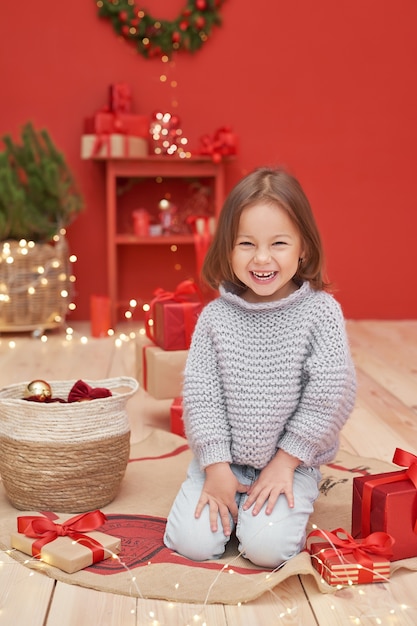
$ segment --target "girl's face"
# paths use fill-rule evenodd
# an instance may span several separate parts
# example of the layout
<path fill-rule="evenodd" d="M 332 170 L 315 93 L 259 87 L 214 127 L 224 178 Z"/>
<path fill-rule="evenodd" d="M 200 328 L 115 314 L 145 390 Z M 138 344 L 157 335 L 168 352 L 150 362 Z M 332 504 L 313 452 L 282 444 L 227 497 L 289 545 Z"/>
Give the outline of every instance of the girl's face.
<path fill-rule="evenodd" d="M 247 300 L 252 302 L 271 301 L 285 298 L 298 288 L 292 279 L 297 271 L 299 260 L 304 255 L 303 244 L 298 228 L 293 222 L 286 211 L 279 206 L 260 202 L 244 209 L 240 217 L 237 235 L 231 258 L 231 262 L 233 270 L 238 279 L 248 287 L 243 296 Z"/>

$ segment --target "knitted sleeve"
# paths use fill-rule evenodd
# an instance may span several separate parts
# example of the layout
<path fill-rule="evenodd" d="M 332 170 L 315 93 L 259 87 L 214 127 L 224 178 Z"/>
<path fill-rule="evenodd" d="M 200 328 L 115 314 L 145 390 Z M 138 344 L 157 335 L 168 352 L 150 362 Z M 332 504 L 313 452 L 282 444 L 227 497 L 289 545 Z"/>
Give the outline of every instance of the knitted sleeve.
<path fill-rule="evenodd" d="M 184 422 L 186 435 L 191 449 L 199 461 L 201 468 L 217 462 L 232 462 L 231 449 L 231 434 L 226 413 L 226 405 L 222 383 L 220 378 L 215 347 L 209 321 L 209 315 L 210 307 L 206 307 L 199 317 L 193 336 L 185 369 L 183 390 L 184 406 Z"/>
<path fill-rule="evenodd" d="M 331 296 L 317 302 L 317 319 L 312 332 L 310 350 L 303 369 L 302 393 L 296 410 L 287 422 L 284 433 L 279 442 L 279 447 L 298 458 L 307 465 L 326 463 L 333 459 L 337 451 L 340 431 L 353 409 L 356 393 L 356 377 L 348 343 L 344 319 L 339 305 Z"/>

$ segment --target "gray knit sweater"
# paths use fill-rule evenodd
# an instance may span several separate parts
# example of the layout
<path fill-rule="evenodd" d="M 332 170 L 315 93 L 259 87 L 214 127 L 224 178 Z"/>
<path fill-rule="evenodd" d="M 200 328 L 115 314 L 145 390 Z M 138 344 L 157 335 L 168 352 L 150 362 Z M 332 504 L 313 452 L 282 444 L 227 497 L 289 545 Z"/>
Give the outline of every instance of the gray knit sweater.
<path fill-rule="evenodd" d="M 331 295 L 323 291 L 314 291 L 306 281 L 298 290 L 285 299 L 262 303 L 249 303 L 225 287 L 220 287 L 220 297 L 210 303 L 203 309 L 195 328 L 184 374 L 184 421 L 189 445 L 203 468 L 217 462 L 229 462 L 261 469 L 273 458 L 279 448 L 300 459 L 304 465 L 317 466 L 333 459 L 339 446 L 339 432 L 352 410 L 355 401 L 356 379 L 347 339 L 341 307 Z"/>

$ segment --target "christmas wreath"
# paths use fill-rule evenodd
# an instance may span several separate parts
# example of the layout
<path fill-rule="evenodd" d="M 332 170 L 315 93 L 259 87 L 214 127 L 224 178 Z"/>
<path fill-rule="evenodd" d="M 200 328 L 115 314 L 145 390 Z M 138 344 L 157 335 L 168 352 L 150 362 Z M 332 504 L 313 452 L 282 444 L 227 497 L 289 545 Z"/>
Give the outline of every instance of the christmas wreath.
<path fill-rule="evenodd" d="M 222 24 L 219 13 L 224 0 L 188 0 L 177 18 L 171 21 L 154 18 L 150 13 L 137 6 L 135 0 L 96 0 L 99 17 L 110 19 L 115 32 L 136 46 L 139 53 L 148 58 L 164 55 L 171 56 L 173 52 L 182 50 L 194 53 L 206 42 L 211 33 L 213 26 Z"/>

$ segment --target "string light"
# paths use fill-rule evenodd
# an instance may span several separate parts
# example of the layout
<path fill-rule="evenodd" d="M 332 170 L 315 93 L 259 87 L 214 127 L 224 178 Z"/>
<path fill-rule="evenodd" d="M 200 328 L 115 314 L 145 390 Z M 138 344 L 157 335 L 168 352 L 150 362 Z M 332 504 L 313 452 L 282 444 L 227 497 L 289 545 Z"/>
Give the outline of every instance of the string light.
<path fill-rule="evenodd" d="M 335 585 L 335 596 L 339 602 L 344 600 L 348 603 L 349 609 L 357 613 L 350 615 L 348 623 L 362 625 L 371 624 L 397 623 L 401 623 L 402 618 L 407 620 L 403 623 L 413 623 L 413 619 L 416 615 L 417 608 L 402 602 L 397 602 L 393 596 L 388 596 L 384 585 L 373 585 L 355 586 L 351 580 L 349 585 Z M 261 578 L 267 581 L 271 580 L 274 573 L 283 567 L 285 563 L 273 570 L 264 574 L 250 574 L 240 573 L 235 566 L 243 554 L 239 553 L 225 564 L 218 572 L 207 590 L 201 610 L 193 613 L 191 620 L 196 623 L 208 626 L 215 626 L 216 620 L 210 621 L 205 614 L 206 609 L 211 599 L 212 592 L 216 585 L 222 584 L 222 575 L 227 574 L 251 581 L 255 585 L 260 583 Z M 297 603 L 287 592 L 278 586 L 273 589 L 264 590 L 276 601 L 277 618 L 288 624 L 302 624 Z M 137 578 L 119 555 L 109 551 L 111 558 L 119 562 L 128 575 L 127 585 L 138 597 L 143 598 L 143 594 L 138 583 Z M 120 346 L 125 345 L 146 331 L 141 326 L 137 331 L 128 333 L 122 332 L 112 339 Z M 187 576 L 192 577 L 195 572 L 187 570 L 181 574 L 181 580 L 173 579 L 172 588 L 177 592 L 188 585 Z M 69 325 L 65 330 L 66 341 L 78 340 L 82 344 L 87 344 L 88 338 L 84 335 L 80 335 Z M 33 558 L 29 558 L 22 561 L 25 566 L 42 570 L 45 566 L 44 562 Z M 0 566 L 18 565 L 17 561 L 12 563 L 1 558 L 2 553 L 16 558 L 14 550 L 0 551 Z M 164 616 L 153 610 L 149 618 L 155 620 L 161 624 L 166 623 Z M 190 622 L 185 618 L 181 623 L 178 615 L 175 622 L 182 626 L 187 626 Z M 10 349 L 15 349 L 20 340 L 14 340 L 7 343 Z M 383 601 L 375 602 L 375 593 L 380 593 L 381 597 L 387 598 L 384 605 Z M 336 611 L 337 606 L 331 598 L 329 605 L 330 611 Z M 174 610 L 178 605 L 170 601 L 169 606 Z M 152 561 L 147 561 L 147 567 L 154 567 Z M 312 523 L 311 528 L 317 530 L 317 525 Z M 136 611 L 129 609 L 130 613 L 135 615 Z M 238 602 L 236 607 L 242 607 L 242 603 Z M 33 576 L 35 572 L 30 572 L 29 576 Z M 133 306 L 133 298 L 129 304 Z M 389 582 L 386 577 L 383 582 Z M 149 308 L 149 304 L 142 307 Z M 268 522 L 268 527 L 273 523 Z"/>
<path fill-rule="evenodd" d="M 73 311 L 76 307 L 74 303 L 70 301 L 71 285 L 77 280 L 70 270 L 71 263 L 77 260 L 75 254 L 66 259 L 65 229 L 61 229 L 59 233 L 53 237 L 54 247 L 47 244 L 37 244 L 33 241 L 22 239 L 17 242 L 3 242 L 0 252 L 0 309 L 1 315 L 7 322 L 7 330 L 11 331 L 25 320 L 24 325 L 33 327 L 45 325 L 52 327 L 60 325 L 64 316 L 69 310 Z M 30 299 L 22 297 L 25 293 Z"/>

